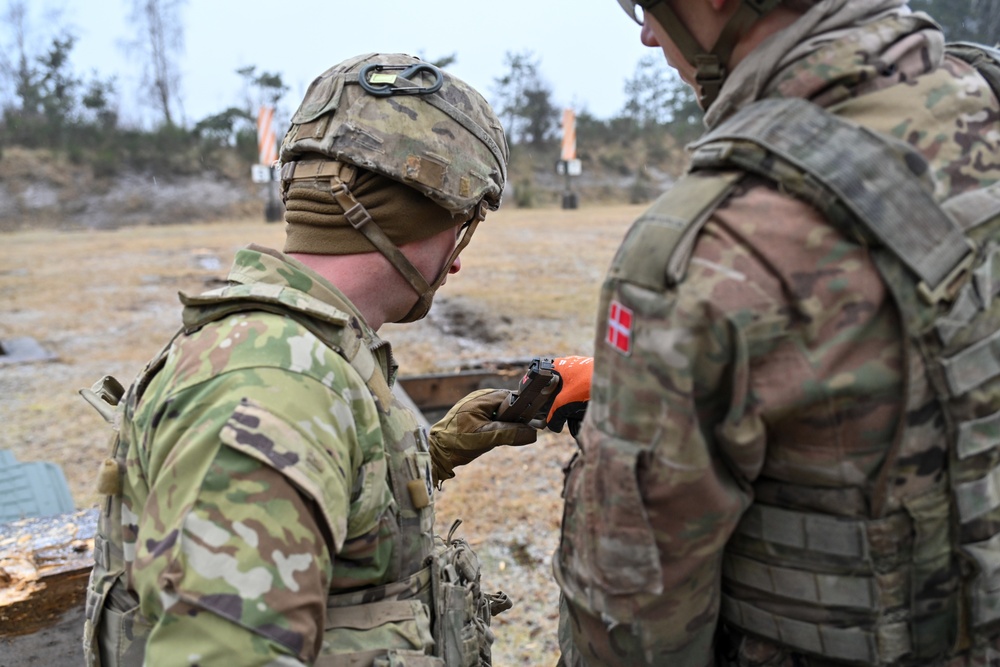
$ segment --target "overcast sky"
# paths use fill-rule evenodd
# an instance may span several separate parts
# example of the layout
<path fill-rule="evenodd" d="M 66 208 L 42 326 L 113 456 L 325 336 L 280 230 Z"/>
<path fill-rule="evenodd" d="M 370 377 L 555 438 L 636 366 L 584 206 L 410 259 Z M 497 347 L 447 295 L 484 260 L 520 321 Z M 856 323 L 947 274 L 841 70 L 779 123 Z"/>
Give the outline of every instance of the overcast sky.
<path fill-rule="evenodd" d="M 404 52 L 434 60 L 454 53 L 458 60 L 448 70 L 473 85 L 493 103 L 494 80 L 505 73 L 504 53 L 531 50 L 540 62 L 540 74 L 552 86 L 554 104 L 588 111 L 601 118 L 609 118 L 622 108 L 624 78 L 631 77 L 641 56 L 650 51 L 639 43 L 639 29 L 612 0 L 287 0 L 278 3 L 261 0 L 189 0 L 183 9 L 185 47 L 181 65 L 183 117 L 190 123 L 240 103 L 242 86 L 235 69 L 253 64 L 260 71 L 280 73 L 290 90 L 280 105 L 287 114 L 294 110 L 312 79 L 332 65 L 350 56 L 373 51 Z M 76 71 L 88 78 L 94 70 L 101 79 L 116 75 L 124 120 L 136 120 L 139 59 L 123 47 L 134 36 L 128 19 L 132 0 L 31 0 L 32 30 L 43 33 L 54 24 L 40 17 L 43 6 L 63 8 L 58 22 L 68 26 L 78 38 L 71 57 Z"/>

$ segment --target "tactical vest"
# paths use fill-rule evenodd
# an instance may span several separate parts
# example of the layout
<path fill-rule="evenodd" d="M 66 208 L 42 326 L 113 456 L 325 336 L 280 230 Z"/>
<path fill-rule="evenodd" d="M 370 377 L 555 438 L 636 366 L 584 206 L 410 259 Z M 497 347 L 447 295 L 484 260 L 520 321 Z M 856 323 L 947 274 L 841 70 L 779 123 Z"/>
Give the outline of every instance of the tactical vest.
<path fill-rule="evenodd" d="M 868 508 L 850 508 L 869 518 L 855 519 L 753 503 L 725 549 L 721 621 L 738 632 L 768 640 L 821 664 L 926 664 L 964 652 L 987 654 L 987 642 L 1000 636 L 1000 219 L 1000 182 L 938 203 L 919 174 L 926 172 L 926 161 L 907 144 L 879 134 L 800 99 L 768 99 L 748 106 L 694 144 L 690 172 L 652 205 L 632 227 L 611 269 L 610 278 L 664 290 L 682 282 L 698 233 L 716 208 L 747 174 L 765 177 L 785 192 L 813 204 L 842 234 L 865 243 L 898 309 L 904 335 L 904 368 L 909 369 L 899 426 Z M 965 44 L 949 46 L 949 53 L 974 65 L 1000 99 L 1000 51 Z M 937 476 L 917 471 L 917 462 L 935 461 L 935 451 L 947 450 Z M 885 90 L 858 97 L 868 109 L 878 108 Z M 935 85 L 930 77 L 906 85 Z"/>
<path fill-rule="evenodd" d="M 323 648 L 314 664 L 387 667 L 391 665 L 421 667 L 446 666 L 475 667 L 490 664 L 491 616 L 511 606 L 504 594 L 486 595 L 480 589 L 479 561 L 465 540 L 453 537 L 455 525 L 445 541 L 433 534 L 433 486 L 426 434 L 411 412 L 394 397 L 378 360 L 348 323 L 347 315 L 334 307 L 295 290 L 267 284 L 235 285 L 194 297 L 182 297 L 185 307 L 183 328 L 146 367 L 123 397 L 120 385 L 110 377 L 98 382 L 90 392 L 81 392 L 114 426 L 110 458 L 105 462 L 99 487 L 106 497 L 95 542 L 95 563 L 87 593 L 84 647 L 89 667 L 142 666 L 149 623 L 139 612 L 137 597 L 127 589 L 123 549 L 121 487 L 128 447 L 121 436 L 122 421 L 131 417 L 151 379 L 163 368 L 169 348 L 177 338 L 230 315 L 250 311 L 262 311 L 290 317 L 343 357 L 366 383 L 377 408 L 388 465 L 381 467 L 395 498 L 393 582 L 344 594 L 330 592 Z M 352 507 L 378 505 L 361 498 L 352 498 Z M 301 465 L 306 488 L 314 471 Z M 374 493 L 377 485 L 365 484 L 358 493 Z M 347 538 L 353 537 L 349 520 Z"/>

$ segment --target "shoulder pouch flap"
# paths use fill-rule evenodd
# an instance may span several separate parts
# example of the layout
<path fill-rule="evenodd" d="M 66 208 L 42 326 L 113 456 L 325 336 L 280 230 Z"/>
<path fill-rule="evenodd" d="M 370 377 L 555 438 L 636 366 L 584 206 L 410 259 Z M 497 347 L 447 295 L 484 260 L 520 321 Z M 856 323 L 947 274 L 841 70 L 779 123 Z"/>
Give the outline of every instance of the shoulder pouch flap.
<path fill-rule="evenodd" d="M 343 546 L 347 533 L 347 511 L 351 501 L 348 495 L 352 482 L 345 479 L 345 462 L 336 461 L 324 450 L 311 444 L 296 428 L 249 399 L 244 399 L 236 408 L 220 432 L 219 437 L 223 443 L 279 472 L 311 500 L 325 523 L 333 540 L 334 553 L 338 553 Z M 338 507 L 345 511 L 337 512 Z"/>
<path fill-rule="evenodd" d="M 662 290 L 683 281 L 698 233 L 712 212 L 744 175 L 741 171 L 723 172 L 700 172 L 686 175 L 655 201 L 631 227 L 611 266 L 609 277 L 656 290 Z"/>

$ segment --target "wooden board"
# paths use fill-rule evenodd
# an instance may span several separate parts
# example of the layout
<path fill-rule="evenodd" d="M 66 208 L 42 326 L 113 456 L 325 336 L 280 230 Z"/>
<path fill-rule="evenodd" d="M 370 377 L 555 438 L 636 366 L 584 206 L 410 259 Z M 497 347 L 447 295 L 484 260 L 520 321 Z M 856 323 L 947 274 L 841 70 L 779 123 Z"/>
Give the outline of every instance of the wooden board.
<path fill-rule="evenodd" d="M 92 509 L 72 513 L 22 520 L 0 525 L 0 667 L 12 667 L 21 665 L 74 666 L 82 664 L 83 659 L 81 642 L 85 594 L 93 559 L 93 548 L 98 510 Z"/>
<path fill-rule="evenodd" d="M 407 376 L 401 377 L 396 381 L 431 424 L 441 418 L 457 401 L 474 391 L 487 388 L 516 389 L 521 378 L 528 366 L 528 362 L 518 362 L 503 368 L 466 370 L 453 373 L 441 373 Z"/>

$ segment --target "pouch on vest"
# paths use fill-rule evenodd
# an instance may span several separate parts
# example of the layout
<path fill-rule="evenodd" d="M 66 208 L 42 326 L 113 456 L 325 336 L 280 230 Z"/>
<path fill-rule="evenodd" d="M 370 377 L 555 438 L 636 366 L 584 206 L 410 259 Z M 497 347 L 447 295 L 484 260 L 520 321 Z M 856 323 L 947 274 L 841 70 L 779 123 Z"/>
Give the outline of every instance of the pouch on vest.
<path fill-rule="evenodd" d="M 111 376 L 106 376 L 89 389 L 83 389 L 79 393 L 113 428 L 110 446 L 110 455 L 102 464 L 98 474 L 98 491 L 105 496 L 94 547 L 95 563 L 90 575 L 86 596 L 83 640 L 85 664 L 89 667 L 141 666 L 144 660 L 145 636 L 151 626 L 138 610 L 138 600 L 127 590 L 125 582 L 125 562 L 121 551 L 122 533 L 121 479 L 124 474 L 127 445 L 123 446 L 120 429 L 125 404 L 123 400 L 125 391 L 121 384 Z"/>

